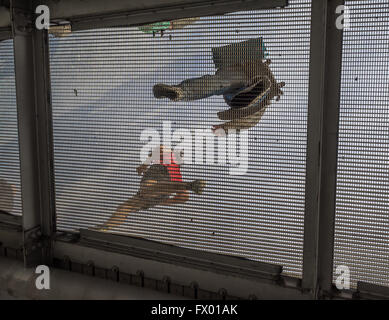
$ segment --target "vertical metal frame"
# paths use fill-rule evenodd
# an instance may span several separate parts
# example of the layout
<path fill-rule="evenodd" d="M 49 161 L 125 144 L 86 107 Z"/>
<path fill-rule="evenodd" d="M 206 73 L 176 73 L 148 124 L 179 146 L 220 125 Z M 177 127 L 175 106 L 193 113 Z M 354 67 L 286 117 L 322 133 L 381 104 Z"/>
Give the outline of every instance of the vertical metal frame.
<path fill-rule="evenodd" d="M 32 265 L 50 260 L 50 249 L 51 237 L 54 231 L 55 216 L 54 211 L 54 196 L 52 142 L 52 131 L 50 81 L 48 41 L 47 30 L 39 30 L 35 28 L 33 8 L 31 1 L 25 1 L 13 0 L 11 4 L 12 31 L 14 38 L 14 51 L 17 107 L 18 117 L 22 199 L 23 215 L 22 219 L 24 259 L 26 265 Z"/>
<path fill-rule="evenodd" d="M 331 293 L 332 282 L 334 239 L 335 205 L 337 158 L 338 130 L 339 116 L 343 31 L 336 28 L 336 20 L 339 16 L 336 12 L 337 7 L 344 4 L 344 0 L 312 0 L 312 7 L 310 73 L 308 119 L 307 163 L 306 174 L 306 192 L 305 215 L 303 269 L 302 288 L 311 291 L 313 298 L 318 298 Z"/>

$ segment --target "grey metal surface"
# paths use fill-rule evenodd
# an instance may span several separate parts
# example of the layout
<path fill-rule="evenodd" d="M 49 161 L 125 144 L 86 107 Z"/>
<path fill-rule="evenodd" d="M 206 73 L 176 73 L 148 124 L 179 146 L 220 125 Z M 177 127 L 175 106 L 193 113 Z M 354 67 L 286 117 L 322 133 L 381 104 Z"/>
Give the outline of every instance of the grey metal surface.
<path fill-rule="evenodd" d="M 340 114 L 339 143 L 336 196 L 334 271 L 339 266 L 347 266 L 350 270 L 352 287 L 356 287 L 358 280 L 389 287 L 389 107 L 389 1 L 375 0 L 373 1 L 346 1 L 350 14 L 350 27 L 344 30 L 342 84 Z"/>
<path fill-rule="evenodd" d="M 278 281 L 270 281 L 262 279 L 257 280 L 247 279 L 241 277 L 225 275 L 211 270 L 201 270 L 169 263 L 145 259 L 124 254 L 117 253 L 106 250 L 97 249 L 83 246 L 72 241 L 66 241 L 56 240 L 53 250 L 55 259 L 65 259 L 76 266 L 83 265 L 93 262 L 94 266 L 110 270 L 114 267 L 121 272 L 134 275 L 141 274 L 146 278 L 161 280 L 168 278 L 174 283 L 180 286 L 191 287 L 191 284 L 196 283 L 197 287 L 201 290 L 213 292 L 219 292 L 221 288 L 226 290 L 228 295 L 246 299 L 253 295 L 258 299 L 308 299 L 311 297 L 303 292 L 299 286 L 300 280 L 290 277 L 284 277 Z"/>
<path fill-rule="evenodd" d="M 54 141 L 58 226 L 60 230 L 72 230 L 94 226 L 105 221 L 121 203 L 137 192 L 139 181 L 135 168 L 140 164 L 139 153 L 143 143 L 138 140 L 143 129 L 155 128 L 160 131 L 163 121 L 171 120 L 173 128 L 208 129 L 217 121 L 216 113 L 226 106 L 221 96 L 186 104 L 156 100 L 152 95 L 152 86 L 158 82 L 178 83 L 186 78 L 214 72 L 211 48 L 262 36 L 273 62 L 272 69 L 278 79 L 286 82 L 284 97 L 269 108 L 259 125 L 249 133 L 249 169 L 247 174 L 240 176 L 229 176 L 229 165 L 183 164 L 184 180 L 200 178 L 207 180 L 207 187 L 203 195 L 195 195 L 185 204 L 173 207 L 163 206 L 131 214 L 125 223 L 114 231 L 189 248 L 239 256 L 283 266 L 285 273 L 300 277 L 302 272 L 306 128 L 308 93 L 310 22 L 310 1 L 293 1 L 287 8 L 262 11 L 241 12 L 218 17 L 202 18 L 194 24 L 159 37 L 141 33 L 136 27 L 85 31 L 50 40 L 53 102 Z"/>
<path fill-rule="evenodd" d="M 336 8 L 344 2 L 340 1 L 319 1 L 313 2 L 312 9 L 310 77 L 310 89 L 308 119 L 307 172 L 306 187 L 306 203 L 304 249 L 303 287 L 312 290 L 314 295 L 320 294 L 319 290 L 330 292 L 332 285 L 333 238 L 334 232 L 335 202 L 336 169 L 337 159 L 337 139 L 340 95 L 340 78 L 342 47 L 342 30 L 336 29 L 336 22 L 337 17 Z"/>
<path fill-rule="evenodd" d="M 149 289 L 136 287 L 107 280 L 100 279 L 53 268 L 50 269 L 50 290 L 37 290 L 35 282 L 39 274 L 35 274 L 35 268 L 24 268 L 23 263 L 19 261 L 0 257 L 0 300 L 7 299 L 62 300 L 123 300 L 168 300 L 172 299 L 177 300 L 183 299 L 182 297 L 155 291 Z"/>

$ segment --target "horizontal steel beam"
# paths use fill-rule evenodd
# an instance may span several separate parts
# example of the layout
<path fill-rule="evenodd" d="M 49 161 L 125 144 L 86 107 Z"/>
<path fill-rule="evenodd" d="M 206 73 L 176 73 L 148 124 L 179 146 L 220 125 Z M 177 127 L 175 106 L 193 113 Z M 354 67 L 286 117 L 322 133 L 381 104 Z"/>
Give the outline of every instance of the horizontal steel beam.
<path fill-rule="evenodd" d="M 175 0 L 155 0 L 133 1 L 113 0 L 109 1 L 101 0 L 69 0 L 65 1 L 51 0 L 34 1 L 33 9 L 39 5 L 47 5 L 50 10 L 50 18 L 52 22 L 65 21 L 71 21 L 73 30 L 130 25 L 134 25 L 166 20 L 200 16 L 219 15 L 236 11 L 274 8 L 279 7 L 284 7 L 288 5 L 288 0 L 215 0 L 211 1 Z M 6 28 L 10 31 L 11 23 L 9 9 L 5 7 L 0 7 L 0 41 L 11 37 L 11 33 L 6 32 L 2 32 L 1 27 Z"/>
<path fill-rule="evenodd" d="M 180 256 L 177 250 L 175 262 L 160 261 L 159 257 L 162 253 L 156 248 L 153 253 L 153 257 L 141 257 L 139 253 L 141 250 L 136 254 L 124 251 L 122 245 L 117 246 L 117 240 L 105 238 L 107 246 L 98 247 L 92 247 L 84 240 L 79 240 L 66 237 L 56 240 L 53 249 L 53 255 L 54 259 L 68 261 L 70 265 L 74 265 L 78 266 L 92 264 L 97 267 L 109 270 L 114 269 L 124 273 L 133 275 L 142 274 L 146 280 L 150 278 L 161 281 L 166 278 L 171 279 L 172 283 L 188 287 L 195 283 L 199 289 L 209 292 L 220 292 L 220 290 L 225 290 L 229 296 L 244 298 L 255 297 L 259 299 L 306 299 L 310 298 L 300 290 L 300 280 L 293 278 L 282 276 L 277 280 L 248 278 L 226 272 L 218 268 L 214 268 L 209 264 L 208 269 L 195 267 L 197 266 L 190 263 L 184 264 L 185 257 Z M 120 247 L 120 252 L 116 249 Z"/>
<path fill-rule="evenodd" d="M 253 279 L 266 279 L 278 281 L 282 271 L 282 266 L 275 265 L 267 263 L 258 262 L 242 258 L 212 253 L 196 250 L 178 247 L 144 239 L 87 230 L 82 229 L 80 232 L 81 237 L 79 243 L 84 246 L 125 254 L 146 259 L 168 263 L 204 270 L 209 270 L 228 275 L 238 276 Z"/>
<path fill-rule="evenodd" d="M 245 1 L 237 0 L 213 0 L 209 1 L 199 0 L 155 0 L 133 1 L 113 0 L 109 1 L 101 0 L 69 0 L 65 1 L 51 0 L 43 0 L 38 3 L 47 5 L 50 9 L 51 15 L 54 19 L 68 19 L 78 17 L 84 17 L 101 16 L 109 14 L 128 12 L 128 13 L 143 10 L 155 10 L 156 14 L 161 8 L 178 8 L 182 11 L 191 9 L 195 10 L 208 7 L 208 14 L 220 14 L 227 11 L 220 9 L 224 7 L 228 10 L 243 10 L 252 7 L 258 9 L 265 9 L 286 6 L 289 2 L 286 0 L 249 0 Z"/>
<path fill-rule="evenodd" d="M 249 0 L 245 1 L 235 0 L 194 1 L 145 1 L 141 6 L 139 2 L 126 2 L 132 6 L 121 6 L 122 1 L 117 1 L 119 4 L 108 7 L 104 1 L 104 9 L 98 12 L 81 16 L 67 16 L 66 20 L 70 20 L 72 25 L 72 30 L 81 30 L 86 29 L 108 27 L 128 25 L 136 25 L 161 21 L 201 16 L 220 15 L 237 11 L 249 10 L 266 9 L 278 7 L 283 7 L 287 5 L 287 0 Z M 116 10 L 121 7 L 120 12 Z"/>

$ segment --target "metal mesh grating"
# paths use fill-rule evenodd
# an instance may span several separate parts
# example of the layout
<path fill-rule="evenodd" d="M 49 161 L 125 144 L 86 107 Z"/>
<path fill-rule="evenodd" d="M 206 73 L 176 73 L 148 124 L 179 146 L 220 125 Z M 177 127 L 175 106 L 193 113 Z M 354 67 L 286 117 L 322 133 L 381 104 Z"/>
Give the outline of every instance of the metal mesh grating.
<path fill-rule="evenodd" d="M 350 27 L 344 30 L 342 81 L 339 138 L 335 237 L 334 270 L 341 265 L 349 267 L 354 288 L 358 280 L 389 286 L 389 101 L 389 1 L 376 0 L 374 1 L 346 1 L 350 14 Z"/>
<path fill-rule="evenodd" d="M 221 95 L 190 102 L 175 102 L 154 99 L 152 86 L 159 82 L 174 84 L 185 79 L 215 73 L 211 48 L 263 36 L 273 73 L 278 81 L 285 81 L 284 95 L 279 102 L 273 101 L 258 125 L 248 131 L 248 172 L 243 175 L 229 175 L 229 164 L 182 164 L 183 180 L 204 179 L 207 185 L 202 195 L 191 194 L 187 203 L 172 206 L 162 205 L 133 213 L 115 231 L 190 248 L 240 256 L 283 265 L 286 273 L 301 277 L 302 266 L 306 141 L 310 40 L 310 1 L 291 1 L 287 8 L 262 11 L 239 12 L 215 17 L 204 17 L 182 29 L 166 30 L 163 36 L 144 33 L 135 27 L 83 31 L 50 40 L 53 111 L 57 222 L 59 230 L 73 230 L 97 225 L 105 221 L 120 204 L 138 191 L 140 179 L 135 168 L 140 164 L 139 153 L 145 142 L 140 141 L 141 132 L 146 129 L 157 130 L 162 136 L 162 125 L 171 125 L 173 131 L 180 129 L 207 129 L 220 122 L 215 114 L 227 107 Z"/>
<path fill-rule="evenodd" d="M 20 171 L 18 135 L 16 97 L 14 67 L 13 44 L 12 40 L 0 41 L 0 210 L 17 215 L 21 215 Z"/>

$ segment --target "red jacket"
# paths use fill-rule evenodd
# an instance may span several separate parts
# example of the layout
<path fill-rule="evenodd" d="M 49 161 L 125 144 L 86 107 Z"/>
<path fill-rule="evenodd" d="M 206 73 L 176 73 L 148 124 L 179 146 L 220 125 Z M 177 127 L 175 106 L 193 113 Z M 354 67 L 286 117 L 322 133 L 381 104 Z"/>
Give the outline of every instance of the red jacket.
<path fill-rule="evenodd" d="M 182 175 L 180 171 L 180 166 L 176 163 L 176 159 L 174 153 L 172 152 L 162 152 L 161 150 L 160 155 L 160 159 L 159 164 L 160 164 L 166 167 L 169 173 L 170 179 L 172 181 L 177 181 L 182 182 Z"/>

